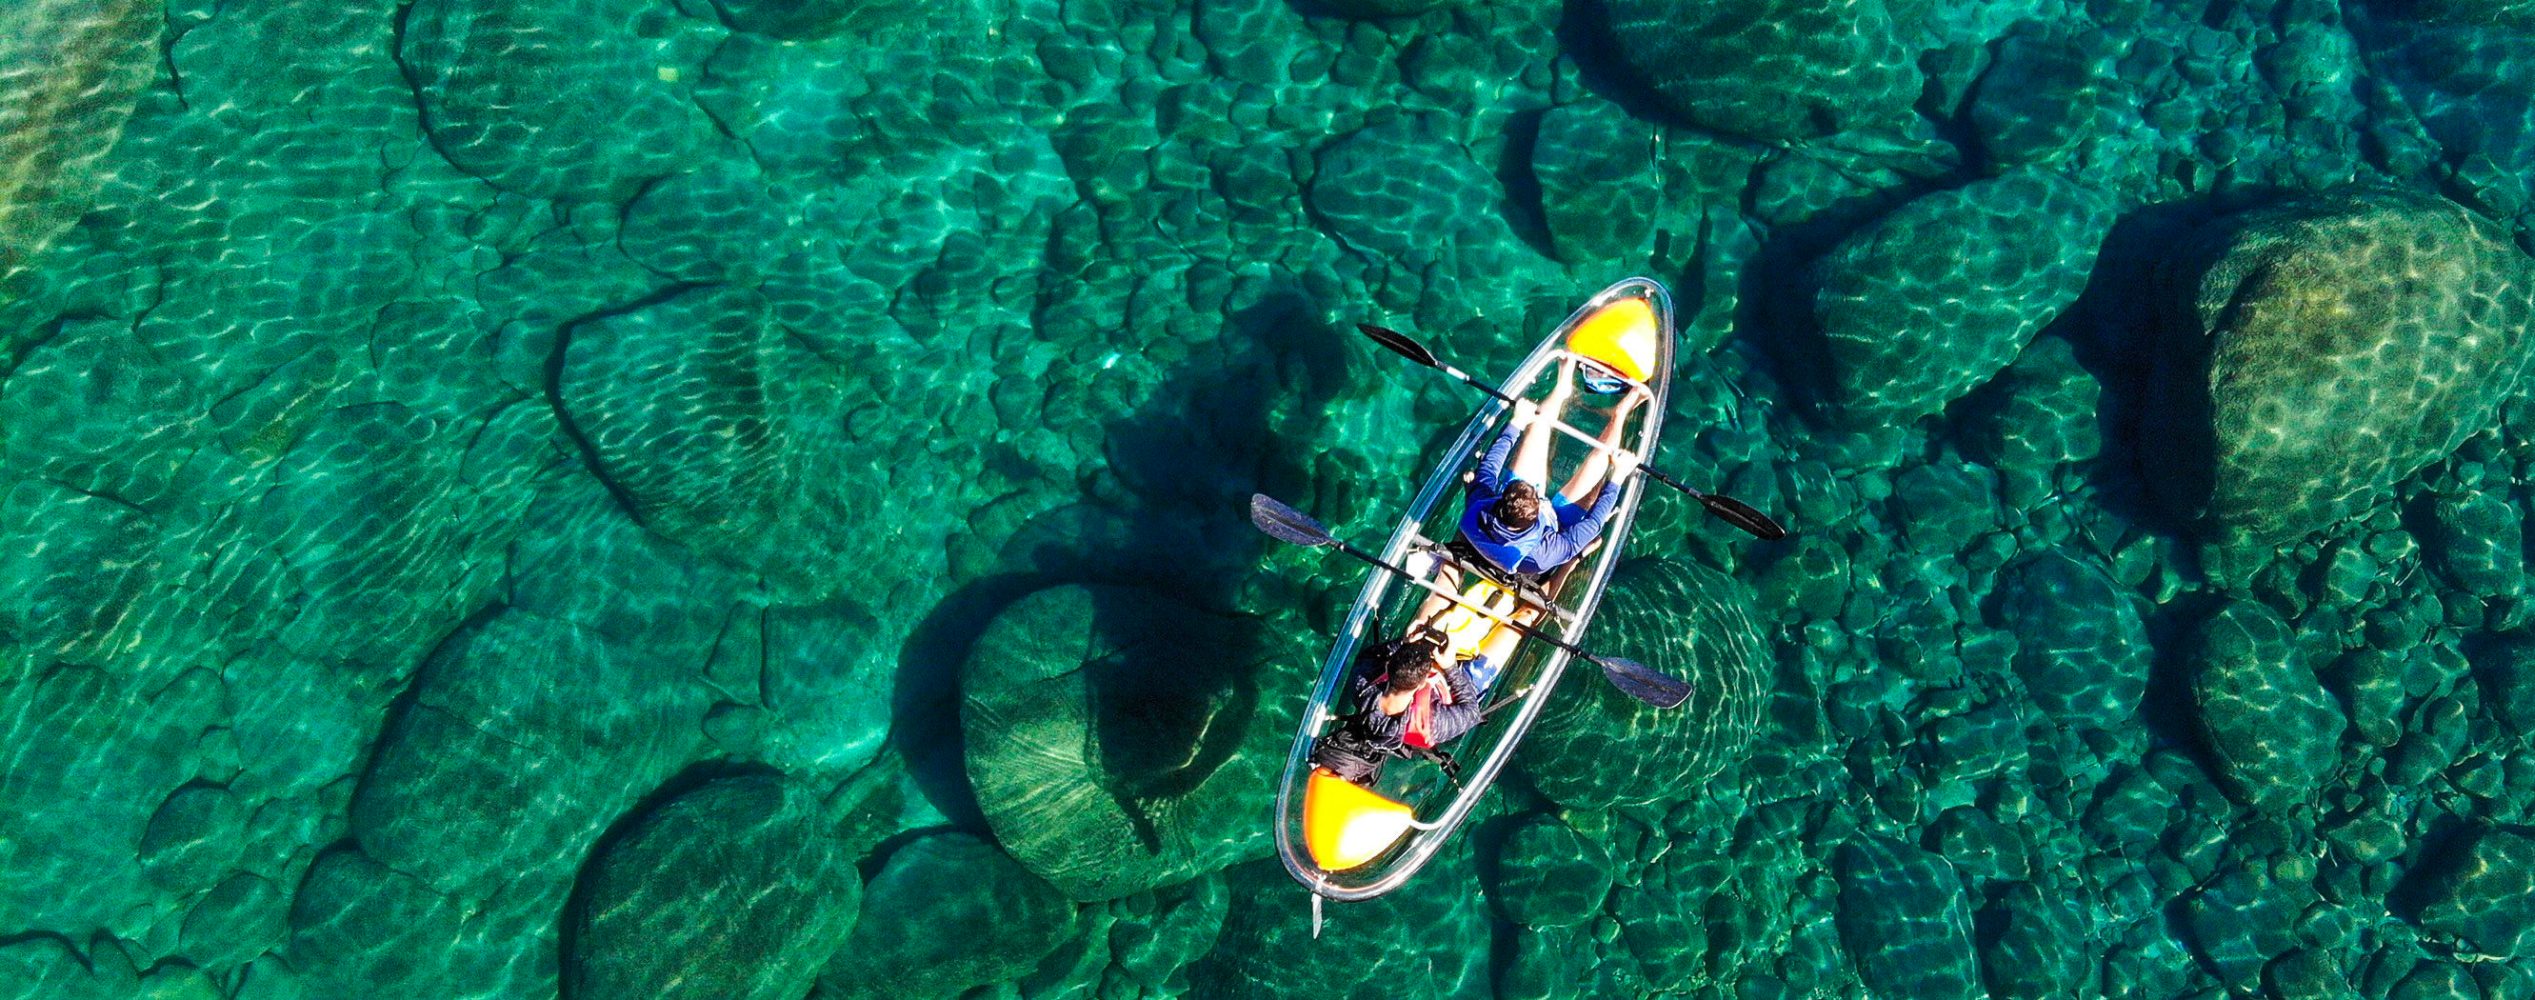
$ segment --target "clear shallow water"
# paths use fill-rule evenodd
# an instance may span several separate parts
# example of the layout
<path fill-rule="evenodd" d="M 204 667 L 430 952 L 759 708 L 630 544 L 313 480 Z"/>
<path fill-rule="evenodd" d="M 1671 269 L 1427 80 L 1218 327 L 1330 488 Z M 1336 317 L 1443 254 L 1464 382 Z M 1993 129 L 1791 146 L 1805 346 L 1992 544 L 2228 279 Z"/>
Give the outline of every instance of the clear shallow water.
<path fill-rule="evenodd" d="M 2525 996 L 2530 866 L 2524 512 L 2532 11 L 2504 0 L 2398 3 L 1080 3 L 22 3 L 0 23 L 0 993 L 32 997 L 1267 996 Z M 1355 568 L 1266 547 L 1238 513 L 1254 488 L 1294 501 L 1358 538 L 1380 532 L 1472 399 L 1352 337 L 1357 318 L 1412 330 L 1472 371 L 1501 371 L 1583 295 L 1632 272 L 1665 280 L 1685 315 L 1685 364 L 1660 465 L 1784 515 L 1798 536 L 1764 547 L 1654 496 L 1629 546 L 1648 560 L 1596 639 L 1702 681 L 1690 715 L 1642 714 L 1578 678 L 1485 818 L 1402 895 L 1334 911 L 1324 940 L 1267 848 L 1268 785 Z"/>

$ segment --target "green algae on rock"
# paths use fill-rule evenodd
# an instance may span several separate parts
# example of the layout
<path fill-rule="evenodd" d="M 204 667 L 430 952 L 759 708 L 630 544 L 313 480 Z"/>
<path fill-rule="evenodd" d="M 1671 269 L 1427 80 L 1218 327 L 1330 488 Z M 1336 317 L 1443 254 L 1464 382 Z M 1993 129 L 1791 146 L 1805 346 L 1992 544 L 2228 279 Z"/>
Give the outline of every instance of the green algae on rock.
<path fill-rule="evenodd" d="M 579 883 L 563 974 L 569 995 L 591 997 L 711 998 L 715 1000 L 798 1000 L 851 931 L 858 911 L 860 883 L 851 863 L 830 839 L 810 793 L 775 775 L 746 775 L 716 780 L 684 792 L 641 817 L 594 857 Z"/>
<path fill-rule="evenodd" d="M 1907 116 L 1918 87 L 1892 16 L 1883 0 L 1837 0 L 1817 4 L 1787 0 L 1612 0 L 1607 5 L 1609 26 L 1621 57 L 1685 123 L 1772 142 L 1789 143 L 1853 128 L 1886 125 Z"/>
<path fill-rule="evenodd" d="M 1020 977 L 1073 936 L 1077 929 L 1077 907 L 1052 886 L 1029 873 L 986 842 L 968 834 L 944 833 L 919 838 L 896 849 L 864 889 L 862 916 L 819 978 L 819 996 L 844 1000 L 869 997 L 896 1000 L 948 1000 L 978 986 Z"/>
<path fill-rule="evenodd" d="M 2348 720 L 2296 648 L 2288 626 L 2276 613 L 2258 603 L 2238 602 L 2229 604 L 2200 627 L 2191 646 L 2196 655 L 2191 681 L 2200 726 L 2221 766 L 2220 777 L 2233 796 L 2265 813 L 2280 814 L 2308 807 L 2324 779 L 2337 765 L 2339 740 Z"/>
<path fill-rule="evenodd" d="M 2530 319 L 2535 317 L 2535 264 L 2493 224 L 2441 198 L 2398 191 L 2357 190 L 2307 196 L 2212 223 L 2173 264 L 2179 307 L 2152 386 L 2145 446 L 2151 462 L 2167 471 L 2149 481 L 2172 514 L 2200 522 L 2213 540 L 2227 547 L 2269 545 L 2294 538 L 2376 504 L 2391 486 L 2490 425 L 2501 400 L 2516 388 L 2526 364 Z"/>
<path fill-rule="evenodd" d="M 2109 199 L 2053 172 L 2028 169 L 1915 200 L 1846 239 L 1823 260 L 1815 312 L 1826 347 L 1831 396 L 1845 422 L 1858 426 L 1905 423 L 1935 412 L 1995 375 L 2083 291 L 2113 217 Z"/>
<path fill-rule="evenodd" d="M 1152 591 L 1068 585 L 1034 592 L 1004 609 L 978 638 L 960 678 L 967 770 L 989 824 L 1012 857 L 1077 900 L 1102 900 L 1176 882 L 1264 851 L 1267 833 L 1255 805 L 1272 796 L 1292 706 L 1252 690 L 1250 674 L 1265 651 L 1248 622 L 1199 611 Z"/>
<path fill-rule="evenodd" d="M 1594 622 L 1590 641 L 1595 652 L 1632 658 L 1691 683 L 1690 701 L 1675 709 L 1656 709 L 1616 692 L 1587 660 L 1571 664 L 1515 757 L 1516 766 L 1541 793 L 1573 809 L 1674 800 L 1740 762 L 1749 749 L 1775 669 L 1747 609 L 1755 601 L 1746 585 L 1706 567 L 1679 559 L 1638 559 L 1620 566 Z"/>

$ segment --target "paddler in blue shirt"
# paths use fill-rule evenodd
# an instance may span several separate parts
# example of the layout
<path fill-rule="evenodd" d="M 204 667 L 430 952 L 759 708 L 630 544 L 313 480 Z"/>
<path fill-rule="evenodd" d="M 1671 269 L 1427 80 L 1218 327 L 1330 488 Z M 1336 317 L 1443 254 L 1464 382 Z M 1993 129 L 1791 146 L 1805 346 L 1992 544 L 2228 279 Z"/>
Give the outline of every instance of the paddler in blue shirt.
<path fill-rule="evenodd" d="M 1628 417 L 1649 398 L 1641 387 L 1632 386 L 1628 395 L 1614 408 L 1595 448 L 1556 495 L 1543 499 L 1555 427 L 1574 391 L 1575 360 L 1563 362 L 1556 387 L 1537 405 L 1518 399 L 1512 419 L 1482 459 L 1470 488 L 1457 536 L 1446 548 L 1463 562 L 1483 561 L 1519 581 L 1537 583 L 1587 550 L 1613 512 L 1626 477 L 1638 467 L 1637 455 L 1617 451 Z M 1420 624 L 1442 610 L 1445 603 L 1440 597 L 1429 600 L 1416 617 Z M 1458 573 L 1447 564 L 1441 583 L 1457 585 Z"/>

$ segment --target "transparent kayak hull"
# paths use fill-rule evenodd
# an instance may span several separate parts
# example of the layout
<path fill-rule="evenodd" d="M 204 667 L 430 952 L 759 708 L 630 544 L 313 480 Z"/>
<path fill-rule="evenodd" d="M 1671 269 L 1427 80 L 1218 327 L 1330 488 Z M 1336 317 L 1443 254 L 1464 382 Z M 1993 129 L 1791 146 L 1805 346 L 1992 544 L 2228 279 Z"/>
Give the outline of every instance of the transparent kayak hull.
<path fill-rule="evenodd" d="M 1320 896 L 1341 901 L 1372 898 L 1400 887 L 1452 837 L 1503 770 L 1565 670 L 1571 655 L 1538 639 L 1525 639 L 1482 697 L 1489 710 L 1484 723 L 1444 748 L 1462 763 L 1458 781 L 1421 759 L 1393 760 L 1371 790 L 1355 789 L 1309 763 L 1313 747 L 1353 705 L 1345 704 L 1347 682 L 1361 647 L 1386 639 L 1376 628 L 1400 628 L 1429 592 L 1386 571 L 1373 570 L 1326 658 L 1286 764 L 1276 805 L 1275 837 L 1282 862 L 1298 881 Z M 1666 289 L 1648 278 L 1629 278 L 1601 291 L 1567 318 L 1499 385 L 1506 395 L 1537 399 L 1546 392 L 1574 333 L 1578 350 L 1610 352 L 1614 327 L 1652 327 L 1620 338 L 1636 356 L 1604 368 L 1625 371 L 1620 380 L 1644 371 L 1653 398 L 1623 446 L 1642 457 L 1653 454 L 1663 420 L 1673 362 L 1673 312 Z M 1402 566 L 1421 541 L 1448 542 L 1462 513 L 1463 481 L 1509 416 L 1510 406 L 1490 399 L 1446 449 L 1381 552 L 1384 562 Z M 1581 559 L 1557 598 L 1562 614 L 1544 617 L 1535 628 L 1571 643 L 1580 643 L 1614 567 L 1648 480 L 1638 475 L 1626 483 L 1597 549 Z M 1569 469 L 1582 452 L 1572 441 L 1562 441 L 1556 468 Z M 1569 408 L 1571 417 L 1594 404 L 1582 387 Z"/>

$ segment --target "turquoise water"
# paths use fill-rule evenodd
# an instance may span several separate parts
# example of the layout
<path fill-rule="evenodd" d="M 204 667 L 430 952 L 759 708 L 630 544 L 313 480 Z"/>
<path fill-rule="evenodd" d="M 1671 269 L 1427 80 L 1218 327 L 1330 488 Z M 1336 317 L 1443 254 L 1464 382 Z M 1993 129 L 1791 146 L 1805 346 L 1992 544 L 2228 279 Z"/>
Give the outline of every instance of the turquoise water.
<path fill-rule="evenodd" d="M 0 5 L 0 998 L 1623 997 L 2530 997 L 2535 985 L 2535 632 L 2524 533 L 2535 432 L 2522 378 L 2535 302 L 2535 3 L 1945 0 L 595 0 L 14 0 Z M 1797 534 L 1765 545 L 1650 495 L 1595 644 L 1697 681 L 1688 712 L 1652 713 L 1576 674 L 1483 814 L 1401 894 L 1332 909 L 1322 938 L 1268 842 L 1276 770 L 1358 567 L 1263 540 L 1241 518 L 1256 489 L 1374 542 L 1475 401 L 1352 334 L 1359 319 L 1409 330 L 1472 372 L 1502 372 L 1586 294 L 1630 273 L 1664 280 L 1682 312 L 1682 361 L 1658 466 L 1779 514 Z"/>

